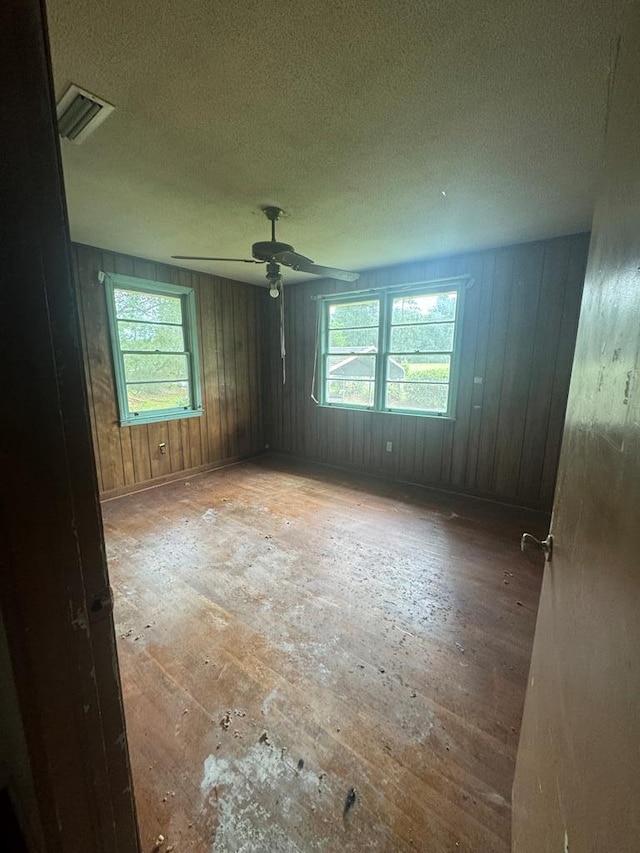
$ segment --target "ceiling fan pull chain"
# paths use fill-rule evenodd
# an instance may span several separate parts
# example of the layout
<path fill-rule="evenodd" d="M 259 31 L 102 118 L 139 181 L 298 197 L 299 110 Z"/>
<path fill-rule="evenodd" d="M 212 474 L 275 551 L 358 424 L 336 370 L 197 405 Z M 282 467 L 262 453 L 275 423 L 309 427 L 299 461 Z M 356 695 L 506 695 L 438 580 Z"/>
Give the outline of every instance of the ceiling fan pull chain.
<path fill-rule="evenodd" d="M 286 381 L 286 357 L 285 334 L 285 323 L 284 300 L 284 284 L 282 280 L 280 282 L 280 343 L 282 366 L 282 384 L 285 385 Z"/>
<path fill-rule="evenodd" d="M 318 363 L 318 357 L 317 355 L 319 346 L 320 334 L 321 304 L 319 300 L 317 303 L 316 326 L 316 330 L 314 350 L 314 358 L 312 379 L 311 388 L 311 398 L 315 403 L 319 405 L 319 401 L 316 396 L 317 375 Z"/>

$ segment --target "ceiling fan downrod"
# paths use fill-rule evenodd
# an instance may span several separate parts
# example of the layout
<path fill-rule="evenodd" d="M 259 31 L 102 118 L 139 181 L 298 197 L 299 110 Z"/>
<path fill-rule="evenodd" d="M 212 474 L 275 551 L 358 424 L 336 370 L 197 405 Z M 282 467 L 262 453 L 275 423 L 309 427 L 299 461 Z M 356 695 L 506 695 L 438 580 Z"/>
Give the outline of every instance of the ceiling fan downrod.
<path fill-rule="evenodd" d="M 276 243 L 276 221 L 278 221 L 284 210 L 276 206 L 266 206 L 261 208 L 271 223 L 271 241 Z"/>

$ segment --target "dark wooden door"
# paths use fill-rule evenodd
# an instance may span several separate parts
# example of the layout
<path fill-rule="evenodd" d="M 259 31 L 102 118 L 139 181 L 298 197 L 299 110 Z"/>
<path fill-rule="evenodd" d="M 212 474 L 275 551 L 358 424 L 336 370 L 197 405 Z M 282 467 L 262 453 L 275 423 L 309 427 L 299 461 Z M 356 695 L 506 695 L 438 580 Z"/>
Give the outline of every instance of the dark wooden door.
<path fill-rule="evenodd" d="M 626 19 L 620 43 L 611 99 L 601 184 L 596 207 L 552 522 L 554 553 L 545 570 L 513 792 L 513 850 L 517 853 L 630 853 L 640 850 L 640 237 L 640 7 L 634 6 Z"/>
<path fill-rule="evenodd" d="M 58 145 L 43 5 L 36 0 L 8 0 L 0 5 L 0 65 L 3 95 L 0 128 L 0 235 L 0 362 L 2 374 L 0 441 L 0 602 L 36 798 L 25 823 L 40 827 L 46 853 L 132 853 L 139 850 L 115 645 L 79 333 L 79 324 Z"/>

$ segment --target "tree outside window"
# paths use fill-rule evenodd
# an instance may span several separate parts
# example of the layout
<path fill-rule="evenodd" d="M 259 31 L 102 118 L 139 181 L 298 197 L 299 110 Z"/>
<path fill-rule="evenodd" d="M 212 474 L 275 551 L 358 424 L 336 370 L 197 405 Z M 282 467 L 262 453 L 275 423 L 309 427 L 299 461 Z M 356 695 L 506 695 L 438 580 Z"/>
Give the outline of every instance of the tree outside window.
<path fill-rule="evenodd" d="M 453 416 L 458 340 L 457 329 L 461 314 L 462 281 L 455 281 L 440 288 L 431 286 L 406 292 L 391 289 L 373 297 L 332 297 L 324 301 L 321 346 L 322 384 L 321 405 L 444 416 Z"/>
<path fill-rule="evenodd" d="M 112 347 L 121 425 L 127 425 L 199 415 L 201 411 L 195 318 L 195 296 L 191 288 L 105 273 Z"/>

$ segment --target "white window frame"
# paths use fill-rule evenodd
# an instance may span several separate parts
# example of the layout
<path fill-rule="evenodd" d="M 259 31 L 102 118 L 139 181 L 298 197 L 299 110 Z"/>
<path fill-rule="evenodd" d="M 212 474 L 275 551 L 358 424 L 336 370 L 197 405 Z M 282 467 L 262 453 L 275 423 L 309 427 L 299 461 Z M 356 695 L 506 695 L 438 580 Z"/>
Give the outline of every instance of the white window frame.
<path fill-rule="evenodd" d="M 201 416 L 203 412 L 198 351 L 197 324 L 195 294 L 193 288 L 118 274 L 101 272 L 99 276 L 105 287 L 114 374 L 120 426 L 128 426 Z M 128 351 L 123 351 L 120 344 L 114 292 L 119 289 L 142 292 L 160 296 L 180 297 L 185 348 L 181 353 L 187 356 L 189 379 L 189 406 L 177 407 L 136 412 L 129 409 L 126 389 L 127 383 L 124 356 Z"/>
<path fill-rule="evenodd" d="M 420 417 L 436 417 L 442 419 L 455 419 L 460 366 L 461 334 L 463 318 L 464 294 L 473 281 L 469 276 L 458 277 L 371 290 L 356 291 L 319 296 L 318 374 L 319 384 L 319 405 L 330 408 L 379 412 Z M 389 357 L 396 354 L 390 352 L 391 323 L 393 299 L 403 296 L 413 297 L 457 292 L 452 350 L 428 353 L 432 355 L 450 355 L 450 378 L 448 383 L 449 389 L 446 411 L 409 409 L 386 406 L 387 385 L 389 381 L 388 372 Z M 329 346 L 330 310 L 331 306 L 360 302 L 379 301 L 378 345 L 377 352 L 368 354 L 375 358 L 374 402 L 371 406 L 327 401 L 327 394 Z"/>

